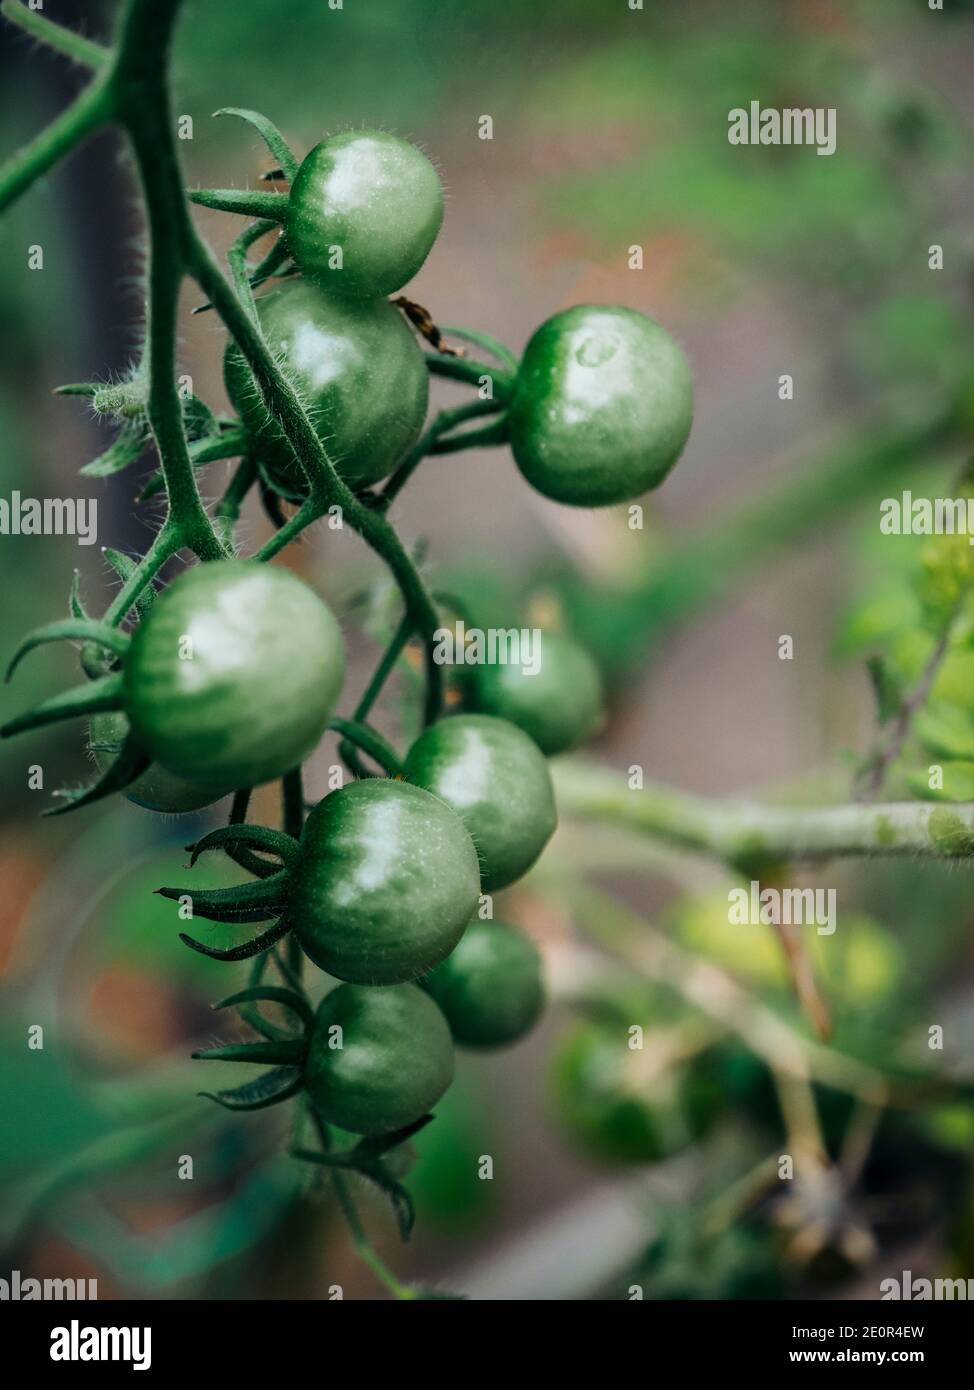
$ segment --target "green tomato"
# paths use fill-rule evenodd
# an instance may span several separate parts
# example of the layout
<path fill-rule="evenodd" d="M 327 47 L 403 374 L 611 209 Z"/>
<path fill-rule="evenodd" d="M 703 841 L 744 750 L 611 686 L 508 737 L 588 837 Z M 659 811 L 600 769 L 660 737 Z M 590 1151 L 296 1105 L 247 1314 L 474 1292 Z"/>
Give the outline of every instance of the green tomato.
<path fill-rule="evenodd" d="M 682 452 L 692 424 L 693 394 L 691 374 L 684 353 L 662 327 L 644 315 L 623 307 L 582 305 L 563 312 L 546 321 L 533 335 L 523 355 L 509 417 L 511 444 L 515 459 L 526 480 L 543 495 L 571 506 L 600 507 L 628 501 L 661 484 Z"/>
<path fill-rule="evenodd" d="M 449 1028 L 438 1007 L 423 991 L 410 984 L 375 987 L 343 984 L 327 995 L 319 1004 L 305 1068 L 305 1087 L 324 1120 L 354 1134 L 383 1134 L 402 1129 L 425 1115 L 448 1088 L 453 1078 L 454 1054 Z"/>
<path fill-rule="evenodd" d="M 287 910 L 303 950 L 316 965 L 338 979 L 365 984 L 390 984 L 413 979 L 437 965 L 456 945 L 479 902 L 480 884 L 476 851 L 462 821 L 448 806 L 424 790 L 396 779 L 371 778 L 350 784 L 324 798 L 309 815 L 302 836 L 300 854 L 292 872 Z"/>
<path fill-rule="evenodd" d="M 310 283 L 297 280 L 257 300 L 259 319 L 265 338 L 310 415 L 316 431 L 339 475 L 352 487 L 371 485 L 388 475 L 420 435 L 428 404 L 428 375 L 423 353 L 400 312 L 385 300 L 358 302 L 330 297 Z M 224 358 L 224 377 L 228 395 L 245 423 L 254 455 L 267 482 L 284 496 L 297 501 L 307 489 L 303 472 L 279 425 L 267 416 L 253 374 L 238 348 L 230 343 Z"/>
<path fill-rule="evenodd" d="M 134 633 L 123 667 L 125 713 L 150 758 L 170 773 L 208 789 L 249 787 L 277 778 L 297 767 L 316 747 L 333 712 L 343 682 L 345 662 L 342 634 L 329 608 L 309 587 L 287 570 L 250 561 L 220 561 L 200 565 L 182 574 L 158 599 Z"/>
<path fill-rule="evenodd" d="M 615 1162 L 656 1162 L 684 1148 L 705 1131 L 713 1121 L 719 1099 L 708 1084 L 700 1085 L 693 1069 L 675 1062 L 657 1072 L 647 1054 L 651 1039 L 647 1036 L 643 1050 L 630 1050 L 627 1027 L 585 1021 L 569 1031 L 556 1051 L 553 1076 L 556 1106 L 561 1123 L 576 1142 L 595 1157 Z"/>
<path fill-rule="evenodd" d="M 502 922 L 472 921 L 456 948 L 438 968 L 418 982 L 441 1007 L 456 1044 L 480 1048 L 501 1046 L 515 1042 L 531 1031 L 542 1010 L 544 999 L 540 956 L 534 943 L 517 928 Z"/>
<path fill-rule="evenodd" d="M 124 794 L 128 800 L 148 810 L 173 814 L 193 812 L 208 806 L 228 795 L 233 788 L 218 786 L 207 788 L 174 775 L 159 765 L 153 764 L 126 788 Z M 129 723 L 121 712 L 108 712 L 93 716 L 89 725 L 89 748 L 100 771 L 104 773 L 117 757 L 129 733 Z"/>
<path fill-rule="evenodd" d="M 577 747 L 598 730 L 604 719 L 602 680 L 597 666 L 587 651 L 571 637 L 555 633 L 543 633 L 539 667 L 533 674 L 521 664 L 474 665 L 464 685 L 464 700 L 467 707 L 478 712 L 503 718 L 517 725 L 535 741 L 543 753 L 549 756 Z"/>
<path fill-rule="evenodd" d="M 443 190 L 436 170 L 422 151 L 402 139 L 382 131 L 347 131 L 323 140 L 304 158 L 290 191 L 287 236 L 292 255 L 304 274 L 333 293 L 354 298 L 376 298 L 394 293 L 414 277 L 425 261 L 443 222 Z"/>
<path fill-rule="evenodd" d="M 449 717 L 428 728 L 412 746 L 403 769 L 407 780 L 427 789 L 456 811 L 465 824 L 476 847 L 485 892 L 503 888 L 523 875 L 536 861 L 555 829 L 557 818 L 549 769 L 537 745 L 512 723 L 488 716 L 472 714 Z"/>

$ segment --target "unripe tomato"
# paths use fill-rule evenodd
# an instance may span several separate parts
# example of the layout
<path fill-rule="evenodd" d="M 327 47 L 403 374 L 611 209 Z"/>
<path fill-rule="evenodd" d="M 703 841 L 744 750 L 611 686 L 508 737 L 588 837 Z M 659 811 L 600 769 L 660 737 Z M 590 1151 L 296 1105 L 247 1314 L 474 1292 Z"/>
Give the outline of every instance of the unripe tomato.
<path fill-rule="evenodd" d="M 648 1036 L 643 1050 L 629 1048 L 627 1028 L 585 1021 L 568 1031 L 555 1056 L 553 1080 L 558 1116 L 575 1141 L 596 1157 L 619 1162 L 656 1162 L 680 1150 L 701 1135 L 712 1124 L 719 1101 L 707 1075 L 676 1061 L 658 1069 L 650 1049 L 651 1040 Z"/>
<path fill-rule="evenodd" d="M 476 851 L 460 818 L 443 802 L 422 789 L 397 780 L 373 778 L 350 784 L 324 798 L 309 815 L 303 832 L 300 853 L 292 873 L 288 910 L 303 951 L 322 969 L 340 979 L 357 983 L 388 984 L 413 979 L 437 965 L 457 944 L 479 901 L 480 883 Z"/>
<path fill-rule="evenodd" d="M 598 730 L 604 718 L 602 681 L 598 668 L 589 653 L 571 637 L 555 633 L 543 633 L 539 668 L 533 674 L 517 663 L 473 666 L 464 686 L 464 700 L 469 709 L 508 720 L 526 732 L 546 755 L 550 756 L 577 747 Z"/>
<path fill-rule="evenodd" d="M 454 809 L 466 825 L 479 856 L 483 888 L 489 892 L 506 886 L 524 874 L 534 864 L 555 829 L 557 819 L 552 784 L 547 764 L 535 743 L 511 723 L 488 716 L 473 714 L 449 717 L 428 728 L 412 746 L 403 769 L 407 780 L 427 789 Z"/>
<path fill-rule="evenodd" d="M 658 323 L 625 307 L 581 305 L 558 314 L 540 326 L 524 351 L 509 416 L 511 445 L 518 467 L 531 485 L 546 496 L 569 505 L 599 507 L 627 501 L 661 484 L 683 450 L 692 424 L 693 392 L 690 370 L 682 350 Z"/>
<path fill-rule="evenodd" d="M 355 1134 L 384 1134 L 404 1128 L 426 1114 L 445 1092 L 453 1079 L 454 1053 L 449 1029 L 437 1005 L 413 984 L 374 987 L 343 984 L 327 995 L 318 1007 L 304 1073 L 307 1092 L 325 1120 Z"/>
<path fill-rule="evenodd" d="M 533 941 L 517 928 L 504 923 L 478 920 L 470 923 L 456 948 L 434 972 L 418 981 L 443 1010 L 455 1043 L 472 1047 L 495 1047 L 513 1043 L 530 1031 L 542 1011 L 544 1000 L 540 955 Z"/>
<path fill-rule="evenodd" d="M 234 789 L 224 786 L 205 787 L 176 776 L 157 764 L 153 764 L 133 782 L 126 787 L 124 794 L 128 800 L 148 810 L 173 814 L 193 812 L 210 805 L 227 795 Z M 105 772 L 119 754 L 129 731 L 128 721 L 121 712 L 108 712 L 93 716 L 89 725 L 89 747 L 100 771 Z"/>
<path fill-rule="evenodd" d="M 287 232 L 290 249 L 303 274 L 335 294 L 357 298 L 376 298 L 394 293 L 420 270 L 438 234 L 443 218 L 443 190 L 436 170 L 420 149 L 396 136 L 380 131 L 347 131 L 324 140 L 309 153 L 300 166 L 290 192 Z"/>
<path fill-rule="evenodd" d="M 124 661 L 124 703 L 126 716 L 152 760 L 169 772 L 207 789 L 248 787 L 276 778 L 298 766 L 317 745 L 333 712 L 345 674 L 344 640 L 333 614 L 317 595 L 290 571 L 254 562 L 223 561 L 203 564 L 186 571 L 163 592 L 134 633 Z"/>
<path fill-rule="evenodd" d="M 286 371 L 339 475 L 352 486 L 369 485 L 387 476 L 419 436 L 428 405 L 428 373 L 421 348 L 399 311 L 385 300 L 356 301 L 331 297 L 309 283 L 297 280 L 257 300 L 259 321 L 270 349 Z M 252 452 L 266 480 L 282 495 L 297 500 L 306 490 L 304 475 L 279 425 L 268 417 L 251 370 L 237 347 L 230 343 L 224 358 L 225 389 L 248 430 Z"/>

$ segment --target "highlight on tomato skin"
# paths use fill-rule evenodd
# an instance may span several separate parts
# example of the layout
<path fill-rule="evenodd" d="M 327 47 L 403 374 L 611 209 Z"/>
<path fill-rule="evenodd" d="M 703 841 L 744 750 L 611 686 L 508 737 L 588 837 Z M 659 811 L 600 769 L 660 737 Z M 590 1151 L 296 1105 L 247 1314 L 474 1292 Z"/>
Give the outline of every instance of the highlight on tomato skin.
<path fill-rule="evenodd" d="M 372 130 L 348 130 L 324 139 L 302 161 L 290 191 L 287 230 L 291 251 L 305 276 L 332 294 L 355 299 L 377 299 L 402 289 L 422 267 L 440 230 L 444 212 L 443 190 L 436 169 L 421 149 L 389 132 Z"/>
<path fill-rule="evenodd" d="M 462 820 L 443 800 L 405 781 L 370 777 L 327 795 L 308 816 L 288 891 L 288 912 L 303 951 L 320 968 L 336 978 L 359 984 L 387 985 L 413 980 L 438 964 L 455 947 L 478 904 L 481 886 L 476 848 Z"/>
<path fill-rule="evenodd" d="M 187 570 L 160 596 L 148 617 L 136 628 L 123 667 L 124 708 L 132 728 L 154 762 L 191 783 L 232 788 L 251 787 L 284 775 L 310 755 L 320 740 L 337 704 L 345 673 L 344 639 L 332 612 L 305 583 L 281 567 L 221 560 Z"/>
<path fill-rule="evenodd" d="M 482 886 L 488 893 L 508 886 L 524 875 L 538 859 L 554 831 L 558 819 L 550 775 L 541 751 L 521 730 L 509 722 L 486 715 L 457 714 L 430 726 L 412 746 L 404 763 L 404 777 L 443 800 L 457 813 L 469 832 L 479 857 Z"/>
<path fill-rule="evenodd" d="M 579 507 L 604 507 L 630 501 L 659 486 L 682 455 L 693 419 L 693 384 L 686 356 L 663 327 L 644 315 L 623 306 L 578 305 L 550 318 L 536 331 L 524 351 L 510 414 L 511 447 L 518 466 L 530 485 L 552 500 Z"/>
<path fill-rule="evenodd" d="M 386 478 L 418 439 L 427 411 L 429 392 L 427 368 L 415 337 L 401 313 L 384 299 L 355 300 L 328 294 L 301 278 L 257 298 L 258 317 L 267 342 L 315 425 L 316 431 L 340 477 L 352 487 L 370 486 Z M 255 459 L 266 482 L 286 499 L 299 500 L 308 492 L 304 473 L 279 425 L 269 418 L 253 376 L 240 351 L 230 340 L 224 358 L 224 380 L 229 397 L 241 415 Z"/>

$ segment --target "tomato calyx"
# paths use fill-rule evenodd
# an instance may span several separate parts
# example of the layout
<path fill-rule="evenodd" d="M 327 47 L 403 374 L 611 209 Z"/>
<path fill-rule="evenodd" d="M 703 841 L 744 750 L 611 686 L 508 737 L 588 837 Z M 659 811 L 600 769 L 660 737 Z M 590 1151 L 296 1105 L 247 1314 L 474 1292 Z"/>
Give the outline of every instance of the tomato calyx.
<path fill-rule="evenodd" d="M 406 1242 L 410 1237 L 415 1221 L 415 1209 L 410 1192 L 390 1171 L 387 1158 L 435 1119 L 432 1114 L 426 1114 L 400 1130 L 381 1136 L 368 1135 L 362 1137 L 352 1148 L 337 1152 L 296 1147 L 289 1150 L 292 1157 L 325 1169 L 351 1172 L 371 1182 L 391 1200 L 397 1220 L 401 1238 Z"/>
<path fill-rule="evenodd" d="M 308 1063 L 321 1024 L 320 1014 L 327 1022 L 326 999 L 316 1016 L 299 984 L 294 988 L 260 985 L 244 989 L 212 1006 L 216 1011 L 234 1007 L 243 1010 L 271 1003 L 291 1016 L 297 1027 L 286 1032 L 256 1012 L 246 1012 L 246 1018 L 260 1036 L 241 1043 L 232 1043 L 194 1051 L 193 1060 L 242 1062 L 266 1068 L 258 1077 L 233 1088 L 199 1092 L 202 1096 L 233 1112 L 257 1112 L 303 1095 L 321 1146 L 318 1150 L 296 1142 L 290 1153 L 297 1159 L 331 1172 L 337 1178 L 341 1173 L 357 1174 L 376 1186 L 392 1203 L 402 1239 L 408 1241 L 416 1216 L 411 1196 L 400 1180 L 403 1170 L 396 1161 L 412 1138 L 435 1118 L 427 1109 L 404 1125 L 362 1135 L 352 1147 L 333 1148 L 332 1122 L 327 1119 L 314 1093 L 317 1084 Z M 357 1046 L 353 1029 L 347 1045 Z"/>

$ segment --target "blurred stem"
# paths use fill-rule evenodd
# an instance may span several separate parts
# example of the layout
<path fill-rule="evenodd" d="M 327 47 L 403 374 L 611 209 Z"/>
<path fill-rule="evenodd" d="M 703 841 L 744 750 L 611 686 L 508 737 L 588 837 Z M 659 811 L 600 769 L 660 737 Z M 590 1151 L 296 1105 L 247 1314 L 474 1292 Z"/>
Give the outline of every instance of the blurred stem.
<path fill-rule="evenodd" d="M 394 471 L 375 500 L 383 508 L 387 508 L 410 479 L 425 456 L 438 451 L 447 452 L 442 446 L 449 442 L 451 451 L 484 444 L 480 430 L 454 436 L 448 441 L 443 438 L 449 430 L 473 418 L 498 412 L 503 407 L 494 400 L 479 400 L 442 410 L 435 416 L 416 444 Z M 491 437 L 487 443 L 499 442 Z M 496 422 L 489 428 L 496 429 Z"/>
<path fill-rule="evenodd" d="M 386 739 L 370 726 L 360 721 L 335 718 L 329 724 L 329 729 L 340 734 L 344 742 L 350 742 L 374 759 L 390 778 L 401 777 L 403 772 L 402 763 L 398 755 Z"/>
<path fill-rule="evenodd" d="M 368 684 L 353 713 L 353 722 L 358 723 L 364 722 L 392 672 L 412 634 L 412 625 L 407 616 L 403 619 L 386 648 Z M 353 775 L 360 778 L 366 775 L 356 747 L 347 739 L 343 739 L 339 746 L 339 754 Z"/>
<path fill-rule="evenodd" d="M 4 211 L 28 188 L 97 129 L 109 121 L 112 115 L 112 95 L 110 85 L 104 76 L 100 76 L 87 86 L 69 107 L 47 127 L 6 161 L 0 169 L 0 212 Z"/>
<path fill-rule="evenodd" d="M 682 948 L 616 899 L 563 871 L 556 892 L 583 927 L 586 934 L 627 965 L 673 990 L 692 1005 L 742 1039 L 776 1074 L 784 1074 L 807 1085 L 812 1079 L 879 1107 L 891 1100 L 891 1081 L 871 1067 L 806 1038 L 709 961 Z"/>
<path fill-rule="evenodd" d="M 335 1193 L 347 1225 L 355 1249 L 361 1259 L 385 1288 L 398 1300 L 413 1300 L 417 1295 L 391 1271 L 372 1246 L 366 1234 L 350 1192 L 347 1178 L 336 1168 L 332 1168 L 330 1174 Z M 327 1125 L 313 1104 L 309 1103 L 306 1109 L 299 1107 L 299 1117 L 295 1132 L 296 1138 L 300 1137 L 300 1117 L 306 1113 L 310 1118 L 323 1153 L 327 1153 L 332 1146 Z"/>
<path fill-rule="evenodd" d="M 698 852 L 743 869 L 766 861 L 830 859 L 836 857 L 911 855 L 948 859 L 970 857 L 974 851 L 974 804 L 913 802 L 838 805 L 818 808 L 796 808 L 711 800 L 648 782 L 639 790 L 629 790 L 625 774 L 574 761 L 554 764 L 552 768 L 559 806 L 567 814 L 628 827 L 673 846 Z"/>
<path fill-rule="evenodd" d="M 577 613 L 579 632 L 605 660 L 621 671 L 645 664 L 647 651 L 703 612 L 722 602 L 749 576 L 806 541 L 813 542 L 852 515 L 870 498 L 886 494 L 907 481 L 921 463 L 933 463 L 967 442 L 953 411 L 947 411 L 937 420 L 877 437 L 877 424 L 867 425 L 844 441 L 812 455 L 786 478 L 762 484 L 755 494 L 705 526 L 683 533 L 623 598 L 636 606 L 641 620 L 632 625 L 630 638 L 616 636 L 616 649 L 608 650 L 602 636 L 607 595 L 586 596 Z"/>
<path fill-rule="evenodd" d="M 3 16 L 42 43 L 75 62 L 96 71 L 105 66 L 111 56 L 109 50 L 77 33 L 49 20 L 36 10 L 29 8 L 18 0 L 5 0 L 0 9 Z"/>
<path fill-rule="evenodd" d="M 337 1198 L 346 1221 L 353 1244 L 359 1256 L 383 1286 L 398 1300 L 413 1300 L 416 1296 L 414 1291 L 398 1279 L 381 1258 L 370 1243 L 350 1194 L 347 1178 L 334 1168 L 331 1176 Z"/>
<path fill-rule="evenodd" d="M 861 799 L 872 800 L 879 795 L 891 766 L 899 756 L 910 734 L 914 718 L 926 702 L 938 673 L 949 649 L 951 636 L 958 614 L 955 610 L 936 644 L 915 686 L 905 697 L 890 729 L 882 731 L 872 752 L 866 756 L 857 781 L 857 790 Z"/>
<path fill-rule="evenodd" d="M 438 625 L 437 609 L 416 567 L 393 528 L 376 511 L 360 501 L 337 474 L 294 391 L 274 361 L 260 331 L 220 271 L 207 247 L 191 228 L 189 254 L 191 271 L 219 314 L 252 369 L 268 413 L 282 429 L 303 468 L 308 482 L 309 497 L 296 514 L 255 556 L 266 561 L 331 508 L 338 507 L 344 519 L 387 565 L 400 589 L 415 632 L 424 644 L 426 676 L 425 723 L 431 723 L 438 717 L 442 703 L 443 671 L 435 659 L 435 631 Z"/>

